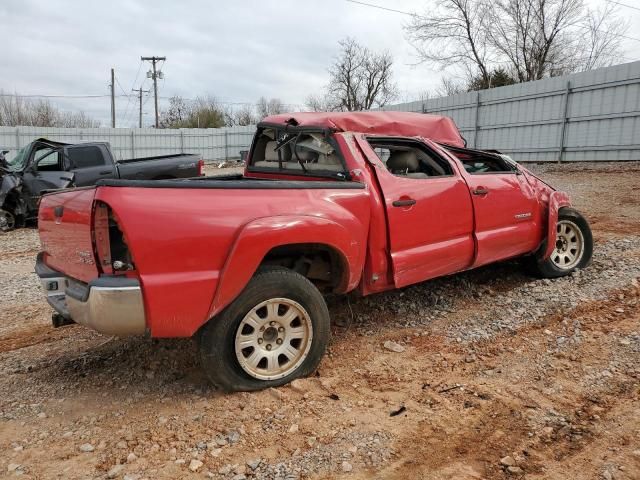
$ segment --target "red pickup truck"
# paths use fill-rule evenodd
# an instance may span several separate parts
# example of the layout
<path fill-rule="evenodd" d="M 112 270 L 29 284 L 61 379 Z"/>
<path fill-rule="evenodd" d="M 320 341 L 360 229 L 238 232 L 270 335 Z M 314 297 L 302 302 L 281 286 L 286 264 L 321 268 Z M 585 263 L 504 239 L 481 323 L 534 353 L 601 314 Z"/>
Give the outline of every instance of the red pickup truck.
<path fill-rule="evenodd" d="M 297 113 L 268 117 L 258 125 L 243 175 L 154 181 L 102 180 L 97 185 L 45 194 L 38 215 L 42 250 L 35 265 L 50 304 L 55 308 L 54 324 L 79 323 L 111 335 L 147 334 L 153 337 L 197 337 L 201 362 L 211 382 L 226 390 L 253 390 L 280 385 L 315 371 L 331 336 L 329 314 L 323 292 L 373 294 L 519 256 L 542 277 L 560 277 L 588 264 L 592 254 L 592 236 L 587 221 L 570 206 L 567 194 L 555 190 L 523 167 L 497 152 L 468 149 L 452 120 L 440 116 L 394 112 L 363 112 L 355 113 Z"/>

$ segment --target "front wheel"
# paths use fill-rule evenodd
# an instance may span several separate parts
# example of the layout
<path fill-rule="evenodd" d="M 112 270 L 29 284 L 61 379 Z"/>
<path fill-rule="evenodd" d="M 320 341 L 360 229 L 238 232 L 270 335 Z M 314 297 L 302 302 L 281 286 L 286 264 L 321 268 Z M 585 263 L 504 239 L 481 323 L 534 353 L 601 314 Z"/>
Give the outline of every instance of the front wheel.
<path fill-rule="evenodd" d="M 283 385 L 296 378 L 307 376 L 315 370 L 320 362 L 330 338 L 330 320 L 326 303 L 317 288 L 307 279 L 298 273 L 282 268 L 267 268 L 258 271 L 238 298 L 219 315 L 210 320 L 203 328 L 199 336 L 199 353 L 201 364 L 211 382 L 226 391 L 250 391 Z"/>
<path fill-rule="evenodd" d="M 582 269 L 590 263 L 593 250 L 593 242 L 592 233 L 588 223 L 582 215 L 572 208 L 565 207 L 560 209 L 556 226 L 556 243 L 550 257 L 544 260 L 533 259 L 531 267 L 537 275 L 548 278 L 553 278 L 567 275 L 578 269 Z"/>

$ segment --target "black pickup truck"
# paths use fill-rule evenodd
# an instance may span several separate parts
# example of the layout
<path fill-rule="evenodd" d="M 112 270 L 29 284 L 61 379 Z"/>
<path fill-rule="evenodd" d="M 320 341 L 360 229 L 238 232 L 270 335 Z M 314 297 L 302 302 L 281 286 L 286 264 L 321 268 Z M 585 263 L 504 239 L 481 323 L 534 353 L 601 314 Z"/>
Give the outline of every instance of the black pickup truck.
<path fill-rule="evenodd" d="M 37 216 L 38 203 L 42 192 L 63 188 L 88 186 L 96 184 L 98 180 L 116 178 L 146 180 L 202 177 L 204 164 L 197 154 L 180 154 L 121 160 L 114 159 L 109 144 L 105 142 L 73 144 L 62 143 L 40 138 L 34 141 L 19 150 L 13 155 L 3 155 L 0 159 L 0 231 L 10 230 Z"/>

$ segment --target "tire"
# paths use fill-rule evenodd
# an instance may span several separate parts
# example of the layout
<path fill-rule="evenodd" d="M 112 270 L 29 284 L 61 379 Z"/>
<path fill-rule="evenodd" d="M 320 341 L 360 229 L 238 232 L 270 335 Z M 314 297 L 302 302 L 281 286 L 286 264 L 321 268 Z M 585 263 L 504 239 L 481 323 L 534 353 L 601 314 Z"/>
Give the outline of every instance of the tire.
<path fill-rule="evenodd" d="M 590 264 L 593 251 L 593 239 L 590 227 L 586 219 L 578 212 L 572 208 L 564 207 L 559 210 L 557 229 L 557 236 L 556 247 L 549 258 L 545 260 L 533 257 L 528 266 L 531 273 L 544 278 L 555 278 L 568 275 L 578 269 L 584 268 Z M 546 247 L 546 241 L 542 250 Z"/>
<path fill-rule="evenodd" d="M 307 376 L 315 371 L 323 356 L 330 339 L 330 319 L 326 304 L 319 290 L 305 277 L 289 269 L 274 267 L 259 270 L 242 292 L 224 311 L 212 319 L 201 329 L 198 340 L 200 362 L 206 374 L 212 383 L 224 391 L 253 391 L 283 385 L 297 378 Z"/>
<path fill-rule="evenodd" d="M 16 226 L 16 218 L 12 212 L 6 210 L 0 209 L 0 232 L 7 232 L 13 230 Z"/>

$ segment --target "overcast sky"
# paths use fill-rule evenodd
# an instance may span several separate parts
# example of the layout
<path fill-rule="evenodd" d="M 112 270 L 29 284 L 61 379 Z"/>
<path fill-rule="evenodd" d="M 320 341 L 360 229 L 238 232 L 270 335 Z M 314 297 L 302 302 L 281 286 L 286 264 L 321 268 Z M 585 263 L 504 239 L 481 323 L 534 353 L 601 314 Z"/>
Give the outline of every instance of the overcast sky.
<path fill-rule="evenodd" d="M 2 34 L 0 89 L 7 93 L 50 95 L 107 95 L 111 66 L 116 69 L 117 126 L 133 126 L 137 121 L 137 102 L 130 95 L 131 87 L 149 89 L 151 82 L 145 77 L 150 63 L 141 64 L 140 56 L 166 56 L 168 61 L 162 67 L 165 78 L 159 85 L 162 106 L 168 97 L 176 94 L 188 98 L 210 95 L 223 102 L 256 102 L 259 97 L 278 97 L 292 109 L 301 109 L 308 94 L 318 93 L 327 82 L 327 68 L 337 52 L 337 42 L 348 35 L 374 50 L 389 50 L 395 58 L 394 76 L 401 93 L 401 101 L 413 100 L 420 92 L 436 89 L 443 73 L 419 64 L 404 36 L 403 27 L 409 17 L 340 0 L 297 0 L 173 1 L 111 0 L 107 1 L 53 0 L 1 0 L 0 5 L 0 22 Z M 64 110 L 83 110 L 107 126 L 109 122 L 109 97 L 50 100 Z M 368 2 L 401 10 L 424 12 L 433 0 L 365 0 Z M 640 10 L 620 8 L 632 23 L 628 35 L 637 36 L 640 29 Z M 626 41 L 626 57 L 640 58 L 640 42 Z M 153 122 L 153 100 L 147 100 L 144 107 L 146 125 Z M 640 6 L 640 0 L 619 0 L 624 3 Z M 605 0 L 588 0 L 593 4 L 604 4 Z"/>

